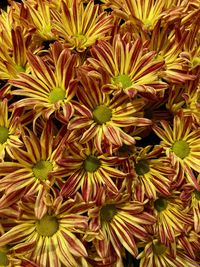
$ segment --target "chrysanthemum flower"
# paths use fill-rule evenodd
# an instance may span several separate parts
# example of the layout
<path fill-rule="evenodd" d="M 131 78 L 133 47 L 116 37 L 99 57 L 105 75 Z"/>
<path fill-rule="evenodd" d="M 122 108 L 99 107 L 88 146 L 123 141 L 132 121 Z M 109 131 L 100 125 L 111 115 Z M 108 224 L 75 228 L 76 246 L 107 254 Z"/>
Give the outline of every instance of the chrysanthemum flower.
<path fill-rule="evenodd" d="M 188 80 L 192 80 L 196 78 L 195 75 L 190 74 L 188 65 L 181 55 L 183 49 L 184 43 L 188 34 L 189 33 L 185 31 L 182 35 L 180 28 L 173 29 L 170 24 L 162 27 L 160 19 L 156 25 L 153 31 L 152 30 L 152 35 L 149 42 L 149 46 L 148 46 L 151 51 L 157 51 L 157 58 L 161 59 L 165 61 L 165 69 L 162 74 L 161 77 L 165 80 L 171 83 L 178 84 L 182 84 Z"/>
<path fill-rule="evenodd" d="M 92 233 L 97 233 L 93 241 L 97 251 L 101 258 L 105 258 L 109 256 L 111 250 L 110 246 L 114 248 L 115 251 L 120 259 L 124 253 L 124 248 L 135 257 L 138 253 L 138 249 L 136 244 L 136 240 L 145 240 L 147 236 L 147 233 L 143 225 L 151 225 L 155 222 L 155 218 L 151 215 L 144 211 L 144 204 L 136 201 L 130 201 L 129 196 L 121 193 L 115 196 L 110 195 L 106 195 L 105 189 L 98 191 L 96 206 L 89 210 L 89 216 L 91 220 L 89 224 L 89 230 L 87 238 L 92 239 Z"/>
<path fill-rule="evenodd" d="M 187 226 L 191 226 L 193 222 L 191 214 L 189 213 L 190 207 L 185 207 L 183 201 L 181 201 L 179 197 L 180 193 L 179 192 L 175 192 L 173 191 L 169 197 L 161 196 L 160 196 L 153 202 L 154 208 L 154 215 L 156 216 L 157 220 L 156 224 L 155 225 L 156 231 L 159 236 L 161 243 L 164 244 L 168 245 L 170 243 L 175 241 L 176 236 L 182 233 L 185 233 L 186 231 Z"/>
<path fill-rule="evenodd" d="M 25 36 L 23 32 L 22 27 L 18 26 L 16 28 L 11 30 L 11 47 L 7 48 L 5 44 L 6 43 L 1 44 L 0 49 L 0 79 L 9 79 L 16 78 L 20 72 L 28 72 L 30 71 L 27 60 L 26 54 L 28 45 L 31 43 L 29 42 L 31 38 L 28 38 L 28 36 Z"/>
<path fill-rule="evenodd" d="M 8 201 L 12 193 L 17 191 L 19 193 L 14 197 L 19 199 L 23 194 L 31 195 L 33 194 L 37 194 L 37 201 L 36 206 L 37 212 L 37 216 L 41 216 L 44 212 L 43 205 L 42 201 L 48 191 L 55 182 L 56 178 L 62 178 L 65 174 L 60 172 L 56 176 L 56 172 L 61 170 L 60 169 L 56 162 L 62 154 L 62 148 L 65 137 L 56 148 L 54 145 L 54 134 L 52 128 L 51 123 L 48 122 L 41 135 L 40 139 L 32 132 L 26 128 L 22 134 L 22 138 L 24 143 L 24 147 L 20 149 L 15 147 L 10 148 L 10 152 L 15 160 L 15 162 L 10 161 L 6 161 L 0 164 L 0 176 L 2 177 L 0 181 L 0 191 L 5 190 L 5 195 L 2 196 L 2 200 Z"/>
<path fill-rule="evenodd" d="M 128 175 L 121 171 L 116 167 L 120 164 L 120 160 L 118 157 L 110 156 L 107 154 L 99 154 L 91 142 L 82 145 L 76 142 L 69 144 L 69 148 L 67 151 L 68 155 L 57 162 L 59 165 L 63 167 L 62 173 L 65 171 L 68 177 L 63 186 L 61 190 L 61 194 L 67 196 L 73 194 L 80 188 L 82 193 L 83 198 L 87 201 L 92 200 L 95 198 L 100 186 L 104 185 L 109 190 L 115 193 L 119 192 L 112 178 L 117 178 L 122 179 Z"/>
<path fill-rule="evenodd" d="M 145 102 L 141 99 L 130 101 L 129 97 L 124 94 L 117 94 L 112 98 L 101 90 L 101 85 L 98 80 L 88 77 L 86 72 L 81 70 L 80 75 L 80 81 L 83 85 L 78 87 L 77 94 L 78 102 L 74 103 L 74 106 L 77 112 L 75 117 L 71 119 L 68 125 L 68 130 L 80 129 L 84 131 L 80 139 L 80 143 L 85 143 L 92 139 L 94 140 L 94 145 L 101 154 L 103 145 L 112 150 L 112 145 L 119 147 L 124 143 L 130 146 L 136 142 L 133 137 L 125 133 L 121 128 L 132 125 L 139 126 L 151 125 L 151 121 L 145 118 L 142 118 L 142 113 L 137 112 L 144 106 Z"/>
<path fill-rule="evenodd" d="M 69 267 L 82 267 L 77 262 L 77 258 L 87 256 L 87 252 L 84 246 L 78 237 L 78 235 L 83 234 L 87 229 L 88 218 L 86 216 L 80 215 L 86 212 L 88 208 L 83 201 L 80 195 L 76 195 L 75 199 L 68 199 L 67 201 L 63 201 L 60 197 L 53 198 L 51 206 L 48 206 L 47 211 L 42 218 L 38 219 L 34 212 L 36 199 L 34 198 L 28 200 L 22 199 L 20 206 L 21 214 L 19 218 L 15 220 L 15 226 L 5 233 L 0 238 L 0 242 L 2 246 L 12 244 L 12 249 L 16 254 L 25 253 L 26 251 L 26 258 L 34 261 L 40 267 L 60 267 L 61 265 Z M 17 209 L 17 205 L 10 209 L 11 213 Z"/>
<path fill-rule="evenodd" d="M 134 161 L 133 167 L 134 175 L 137 181 L 138 182 L 134 181 L 134 189 L 135 191 L 135 186 L 140 188 L 141 199 L 144 201 L 146 195 L 150 200 L 151 198 L 156 199 L 158 194 L 169 196 L 170 194 L 169 190 L 170 188 L 170 176 L 174 175 L 174 171 L 170 165 L 170 160 L 162 156 L 161 157 L 162 147 L 159 146 L 152 149 L 151 145 L 139 150 L 137 154 L 129 157 Z"/>
<path fill-rule="evenodd" d="M 19 78 L 15 80 L 10 80 L 10 84 L 15 86 L 20 89 L 12 90 L 12 95 L 22 96 L 26 97 L 14 103 L 14 106 L 19 107 L 28 107 L 28 109 L 36 108 L 37 113 L 37 117 L 43 114 L 47 120 L 54 111 L 58 119 L 67 122 L 71 117 L 74 111 L 73 104 L 72 106 L 71 100 L 75 94 L 76 89 L 74 85 L 76 59 L 76 55 L 71 55 L 69 50 L 65 49 L 61 50 L 59 44 L 55 43 L 52 47 L 53 63 L 54 64 L 52 68 L 45 61 L 45 60 L 29 52 L 27 56 L 28 56 L 28 60 L 32 70 L 32 74 L 27 74 L 23 73 L 19 74 Z"/>
<path fill-rule="evenodd" d="M 167 246 L 163 244 L 159 241 L 159 239 L 154 238 L 153 240 L 148 242 L 145 246 L 143 251 L 136 258 L 141 260 L 139 266 L 142 267 L 153 267 L 151 266 L 160 267 L 181 267 L 185 266 L 190 267 L 198 267 L 199 265 L 197 262 L 184 253 L 184 250 L 180 249 L 181 248 L 176 248 L 176 252 L 174 256 L 171 250 L 174 250 L 174 246 L 176 246 L 176 244 L 169 244 L 169 246 Z"/>
<path fill-rule="evenodd" d="M 94 44 L 98 40 L 108 38 L 105 36 L 113 26 L 112 23 L 113 18 L 105 12 L 101 12 L 99 15 L 99 5 L 94 5 L 93 1 L 89 2 L 85 8 L 82 1 L 77 0 L 73 0 L 71 4 L 71 0 L 66 2 L 62 1 L 61 6 L 61 12 L 57 12 L 56 10 L 52 11 L 54 16 L 53 25 L 53 32 L 58 35 L 65 40 L 71 49 L 75 49 L 79 52 L 83 52 L 86 48 Z"/>
<path fill-rule="evenodd" d="M 0 162 L 4 160 L 5 154 L 6 151 L 12 159 L 13 157 L 11 150 L 12 147 L 17 147 L 17 148 L 23 145 L 23 144 L 20 139 L 21 132 L 20 127 L 20 116 L 22 115 L 22 111 L 21 109 L 15 110 L 12 111 L 11 115 L 9 115 L 8 107 L 8 103 L 7 99 L 2 99 L 4 100 L 0 100 Z"/>
<path fill-rule="evenodd" d="M 177 174 L 178 176 L 178 170 L 180 169 L 186 174 L 186 178 L 188 182 L 198 190 L 200 190 L 200 186 L 197 182 L 192 170 L 200 172 L 200 161 L 199 157 L 200 149 L 199 139 L 200 133 L 200 129 L 196 129 L 193 125 L 193 121 L 191 116 L 186 116 L 181 112 L 175 116 L 173 122 L 173 129 L 167 121 L 161 121 L 162 129 L 156 125 L 153 125 L 153 129 L 160 138 L 162 140 L 160 144 L 164 149 L 167 155 L 171 160 L 173 166 L 177 165 L 176 166 Z"/>
<path fill-rule="evenodd" d="M 56 38 L 52 31 L 52 18 L 50 5 L 50 1 L 46 0 L 38 0 L 32 3 L 30 2 L 32 1 L 26 1 L 24 2 L 24 6 L 26 9 L 28 13 L 25 21 L 23 21 L 27 30 L 34 30 L 34 34 L 33 32 L 35 42 L 36 42 L 38 46 L 43 41 L 48 40 L 55 40 Z"/>
<path fill-rule="evenodd" d="M 164 11 L 165 2 L 161 0 L 155 1 L 128 0 L 122 1 L 115 1 L 105 0 L 102 2 L 104 2 L 109 5 L 111 4 L 114 9 L 116 15 L 120 16 L 121 17 L 126 21 L 130 21 L 135 27 L 138 27 L 146 31 L 152 30 L 154 27 L 156 23 L 162 15 L 163 9 Z M 114 1 L 115 5 L 112 5 Z"/>
<path fill-rule="evenodd" d="M 159 80 L 159 72 L 164 65 L 164 61 L 160 60 L 155 60 L 156 52 L 145 52 L 145 48 L 143 47 L 142 40 L 138 39 L 134 42 L 127 41 L 125 37 L 120 37 L 119 35 L 115 35 L 114 39 L 112 44 L 105 41 L 99 41 L 98 44 L 93 46 L 91 50 L 92 57 L 87 59 L 90 65 L 95 69 L 97 73 L 91 70 L 91 76 L 94 72 L 96 76 L 102 67 L 103 71 L 103 75 L 105 80 L 102 89 L 105 92 L 118 92 L 122 90 L 130 97 L 134 97 L 137 92 L 149 98 L 154 97 L 161 91 L 163 92 L 167 87 L 166 83 Z"/>

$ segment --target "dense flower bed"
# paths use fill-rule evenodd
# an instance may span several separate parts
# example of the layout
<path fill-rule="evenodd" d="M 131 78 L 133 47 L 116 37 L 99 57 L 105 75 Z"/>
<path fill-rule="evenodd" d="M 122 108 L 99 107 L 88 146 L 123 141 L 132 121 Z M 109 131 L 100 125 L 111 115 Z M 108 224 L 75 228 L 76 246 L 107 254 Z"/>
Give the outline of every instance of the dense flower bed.
<path fill-rule="evenodd" d="M 5 5 L 1 4 L 0 17 L 0 266 L 17 267 L 137 267 L 196 267 L 200 266 L 200 72 L 200 0 L 105 0 L 99 1 L 67 0 L 34 0 L 10 1 Z"/>

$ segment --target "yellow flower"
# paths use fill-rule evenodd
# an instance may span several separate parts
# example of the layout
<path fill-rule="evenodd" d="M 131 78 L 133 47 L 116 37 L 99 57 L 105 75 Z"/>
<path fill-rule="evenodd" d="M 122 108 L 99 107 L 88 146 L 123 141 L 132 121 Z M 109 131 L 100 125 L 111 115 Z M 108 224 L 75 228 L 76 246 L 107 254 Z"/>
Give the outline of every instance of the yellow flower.
<path fill-rule="evenodd" d="M 98 40 L 107 38 L 106 35 L 112 27 L 112 16 L 107 14 L 106 12 L 102 12 L 99 14 L 100 9 L 99 5 L 94 5 L 93 1 L 89 2 L 85 8 L 83 1 L 73 0 L 73 2 L 69 1 L 68 0 L 66 4 L 63 0 L 61 3 L 61 12 L 54 10 L 52 11 L 54 19 L 53 22 L 53 32 L 58 35 L 67 42 L 68 46 L 72 49 L 74 49 L 79 52 L 81 52 L 92 45 Z"/>
<path fill-rule="evenodd" d="M 153 129 L 158 136 L 162 140 L 160 144 L 164 149 L 167 155 L 170 159 L 173 166 L 175 166 L 177 173 L 174 178 L 174 180 L 177 184 L 184 180 L 184 173 L 185 173 L 187 181 L 192 185 L 199 191 L 200 187 L 196 180 L 194 175 L 193 170 L 199 172 L 200 172 L 200 161 L 199 157 L 200 149 L 199 139 L 200 133 L 200 129 L 193 127 L 193 121 L 191 116 L 184 116 L 183 112 L 179 112 L 174 118 L 173 125 L 173 129 L 166 120 L 161 121 L 162 129 L 156 125 L 153 126 Z"/>

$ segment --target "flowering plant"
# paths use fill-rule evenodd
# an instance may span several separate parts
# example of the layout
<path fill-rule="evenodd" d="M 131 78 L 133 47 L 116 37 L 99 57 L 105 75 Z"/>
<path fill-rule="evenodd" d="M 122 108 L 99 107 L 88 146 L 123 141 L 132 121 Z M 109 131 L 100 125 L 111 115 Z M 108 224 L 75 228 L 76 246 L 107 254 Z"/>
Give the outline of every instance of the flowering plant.
<path fill-rule="evenodd" d="M 29 0 L 15 1 L 9 0 L 0 2 L 0 266 L 15 267 L 195 267 L 200 266 L 200 100 L 200 0 L 99 0 Z"/>

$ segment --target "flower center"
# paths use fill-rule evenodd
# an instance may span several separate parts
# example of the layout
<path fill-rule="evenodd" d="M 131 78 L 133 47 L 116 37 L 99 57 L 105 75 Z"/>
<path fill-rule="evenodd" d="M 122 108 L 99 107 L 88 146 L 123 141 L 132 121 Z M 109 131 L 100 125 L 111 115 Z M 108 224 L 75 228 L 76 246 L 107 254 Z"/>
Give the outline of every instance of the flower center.
<path fill-rule="evenodd" d="M 167 208 L 168 204 L 168 200 L 164 198 L 160 197 L 162 198 L 157 199 L 154 203 L 154 205 L 155 209 L 159 212 L 163 211 Z"/>
<path fill-rule="evenodd" d="M 143 175 L 149 172 L 150 169 L 148 161 L 144 159 L 145 160 L 139 160 L 138 163 L 135 164 L 135 170 L 138 175 Z"/>
<path fill-rule="evenodd" d="M 44 215 L 42 219 L 37 221 L 36 224 L 36 231 L 37 231 L 39 235 L 44 236 L 52 236 L 56 233 L 59 228 L 59 224 L 56 218 L 50 215 L 46 214 L 47 215 Z"/>
<path fill-rule="evenodd" d="M 56 103 L 57 101 L 61 100 L 61 101 L 65 99 L 66 92 L 64 92 L 66 91 L 60 88 L 55 88 L 50 92 L 49 97 L 49 102 L 52 104 Z"/>
<path fill-rule="evenodd" d="M 196 199 L 199 200 L 200 200 L 200 191 L 196 190 L 194 190 L 194 194 Z"/>
<path fill-rule="evenodd" d="M 122 74 L 118 76 L 113 79 L 114 84 L 122 86 L 123 89 L 125 89 L 131 86 L 132 84 L 132 82 L 129 76 L 127 75 Z"/>
<path fill-rule="evenodd" d="M 189 146 L 187 142 L 183 140 L 178 140 L 180 141 L 177 141 L 173 144 L 172 149 L 172 150 L 176 155 L 178 157 L 182 159 L 183 159 L 189 155 L 190 150 Z"/>
<path fill-rule="evenodd" d="M 9 134 L 9 132 L 8 128 L 4 127 L 5 126 L 0 126 L 0 143 L 2 144 L 6 142 L 8 138 Z"/>
<path fill-rule="evenodd" d="M 9 261 L 5 252 L 0 251 L 0 266 L 8 266 L 9 265 Z"/>
<path fill-rule="evenodd" d="M 100 160 L 96 157 L 92 155 L 88 156 L 84 162 L 83 167 L 84 165 L 84 169 L 88 172 L 95 172 L 100 166 Z"/>
<path fill-rule="evenodd" d="M 108 204 L 104 206 L 103 206 L 100 211 L 100 216 L 101 222 L 108 222 L 112 221 L 113 217 L 116 215 L 117 211 L 117 210 L 114 204 Z"/>
<path fill-rule="evenodd" d="M 53 170 L 53 166 L 51 162 L 43 160 L 41 160 L 37 162 L 34 166 L 32 170 L 33 170 L 34 175 L 37 179 L 44 180 L 48 179 L 48 174 Z"/>
<path fill-rule="evenodd" d="M 94 121 L 98 123 L 98 124 L 102 124 L 107 122 L 110 121 L 111 117 L 112 117 L 112 113 L 111 109 L 104 105 L 100 105 L 96 107 L 93 111 L 93 117 Z"/>
<path fill-rule="evenodd" d="M 164 244 L 162 244 L 159 242 L 155 243 L 157 244 L 153 244 L 153 250 L 154 254 L 158 255 L 162 255 L 164 252 L 165 254 L 165 252 L 167 248 Z"/>

